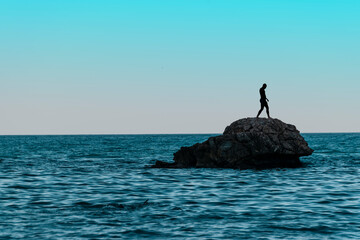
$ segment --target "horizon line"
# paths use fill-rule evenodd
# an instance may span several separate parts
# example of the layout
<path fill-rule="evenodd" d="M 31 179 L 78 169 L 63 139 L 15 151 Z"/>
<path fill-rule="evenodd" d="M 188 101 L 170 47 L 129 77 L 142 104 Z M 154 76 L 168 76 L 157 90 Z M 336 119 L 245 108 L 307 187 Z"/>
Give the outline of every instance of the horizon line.
<path fill-rule="evenodd" d="M 222 135 L 222 133 L 82 133 L 76 134 L 78 133 L 60 134 L 62 133 L 58 134 L 0 134 L 0 137 L 7 136 L 111 136 L 120 135 L 124 136 L 133 135 L 133 136 L 140 135 Z M 344 133 L 342 134 L 360 133 L 360 132 L 300 132 L 300 134 L 339 134 Z"/>

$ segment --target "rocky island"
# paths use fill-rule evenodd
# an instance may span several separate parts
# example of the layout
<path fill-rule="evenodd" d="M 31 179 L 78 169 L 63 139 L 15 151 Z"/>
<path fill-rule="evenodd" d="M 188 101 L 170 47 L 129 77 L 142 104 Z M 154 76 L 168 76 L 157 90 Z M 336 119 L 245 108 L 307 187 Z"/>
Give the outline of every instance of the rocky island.
<path fill-rule="evenodd" d="M 198 143 L 189 147 L 183 147 L 174 154 L 174 162 L 172 163 L 157 161 L 153 167 L 158 168 L 222 168 L 245 169 L 287 168 L 301 167 L 301 162 L 298 157 L 311 155 L 313 151 L 301 135 L 294 125 L 287 124 L 277 119 L 255 118 L 245 118 L 236 121 L 226 128 L 222 135 L 211 137 L 203 143 Z"/>

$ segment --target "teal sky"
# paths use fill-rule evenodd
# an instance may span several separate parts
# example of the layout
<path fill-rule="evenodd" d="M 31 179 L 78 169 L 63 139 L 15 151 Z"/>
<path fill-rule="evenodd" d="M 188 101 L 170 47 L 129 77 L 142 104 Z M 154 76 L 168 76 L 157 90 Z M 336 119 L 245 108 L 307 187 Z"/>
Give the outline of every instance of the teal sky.
<path fill-rule="evenodd" d="M 293 124 L 302 132 L 360 132 L 360 120 L 360 1 L 354 0 L 300 0 L 296 1 L 262 0 L 146 0 L 111 1 L 71 0 L 0 0 L 0 134 L 115 134 L 138 133 L 219 133 L 232 122 L 240 118 L 256 116 L 260 106 L 258 90 L 265 81 L 268 85 L 267 91 L 271 116 Z"/>

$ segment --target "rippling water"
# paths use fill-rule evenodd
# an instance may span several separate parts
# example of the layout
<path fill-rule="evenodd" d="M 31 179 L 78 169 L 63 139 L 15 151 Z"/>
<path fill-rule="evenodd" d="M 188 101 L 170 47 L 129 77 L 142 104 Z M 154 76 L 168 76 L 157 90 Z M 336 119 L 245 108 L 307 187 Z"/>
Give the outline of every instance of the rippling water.
<path fill-rule="evenodd" d="M 210 135 L 125 135 L 103 136 L 0 136 L 0 239 L 7 239 L 202 239 L 360 239 L 360 134 L 353 134 L 304 134 L 305 139 L 315 151 L 312 156 L 301 158 L 306 167 L 295 169 L 252 170 L 210 169 L 152 169 L 147 167 L 157 160 L 171 161 L 173 153 L 183 146 L 206 140 Z"/>

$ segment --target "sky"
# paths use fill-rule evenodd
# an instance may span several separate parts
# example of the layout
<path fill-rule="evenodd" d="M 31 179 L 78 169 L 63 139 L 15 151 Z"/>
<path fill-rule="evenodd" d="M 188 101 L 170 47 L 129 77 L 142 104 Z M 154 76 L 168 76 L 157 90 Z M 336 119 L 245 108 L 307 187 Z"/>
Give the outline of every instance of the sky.
<path fill-rule="evenodd" d="M 271 116 L 294 125 L 302 132 L 360 132 L 360 1 L 354 0 L 281 0 L 107 0 L 103 1 L 85 0 L 0 0 L 0 135 L 37 134 L 120 134 L 185 133 L 220 133 L 232 122 L 240 118 L 255 117 L 260 107 L 258 90 L 264 82 L 268 85 L 266 90 Z"/>

